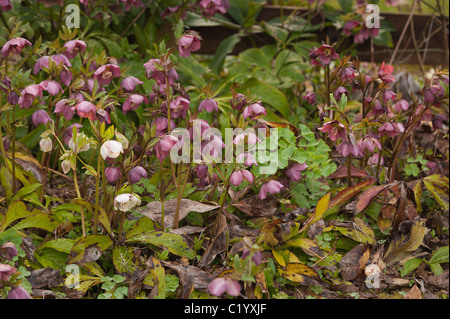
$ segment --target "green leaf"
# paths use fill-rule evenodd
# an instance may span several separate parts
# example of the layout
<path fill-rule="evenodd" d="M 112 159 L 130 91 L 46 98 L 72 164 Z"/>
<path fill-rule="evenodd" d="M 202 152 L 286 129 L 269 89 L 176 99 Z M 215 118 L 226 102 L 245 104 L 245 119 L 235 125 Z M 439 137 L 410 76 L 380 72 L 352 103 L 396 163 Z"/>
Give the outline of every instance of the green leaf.
<path fill-rule="evenodd" d="M 448 263 L 449 261 L 449 246 L 444 246 L 435 251 L 429 261 L 430 264 L 437 263 Z"/>
<path fill-rule="evenodd" d="M 267 71 L 268 71 L 270 75 L 272 73 L 272 69 L 271 62 L 264 53 L 261 49 L 256 48 L 253 48 L 246 50 L 240 54 L 240 59 L 244 62 L 250 64 L 255 65 L 262 68 Z"/>
<path fill-rule="evenodd" d="M 449 210 L 449 178 L 443 175 L 435 174 L 426 177 L 422 180 L 425 186 L 435 198 L 437 202 L 441 207 L 447 211 Z"/>
<path fill-rule="evenodd" d="M 61 238 L 53 240 L 49 241 L 48 241 L 41 245 L 37 250 L 37 251 L 41 250 L 45 248 L 51 248 L 57 251 L 63 252 L 69 254 L 76 240 Z"/>
<path fill-rule="evenodd" d="M 401 271 L 401 277 L 403 277 L 410 273 L 412 271 L 416 269 L 424 260 L 421 258 L 412 258 L 405 262 L 404 266 L 403 264 L 403 268 Z"/>
<path fill-rule="evenodd" d="M 37 189 L 43 185 L 39 183 L 34 183 L 36 184 L 31 184 L 21 188 L 12 199 L 12 201 L 15 201 L 33 192 Z"/>
<path fill-rule="evenodd" d="M 286 118 L 288 118 L 291 112 L 289 103 L 285 95 L 278 89 L 276 87 L 265 82 L 262 82 L 254 78 L 252 78 L 241 86 L 239 92 L 245 94 L 249 88 L 250 92 L 250 95 L 260 99 L 263 103 L 270 104 L 274 109 L 278 111 Z"/>
<path fill-rule="evenodd" d="M 226 55 L 230 54 L 233 50 L 236 44 L 239 43 L 240 39 L 240 35 L 236 33 L 222 40 L 217 49 L 212 62 L 211 63 L 211 68 L 214 73 L 219 74 L 222 68 Z"/>
<path fill-rule="evenodd" d="M 20 201 L 15 201 L 17 202 L 14 202 L 9 206 L 4 218 L 2 220 L 0 226 L 0 232 L 1 232 L 6 229 L 6 227 L 16 220 L 19 219 L 26 217 L 33 214 L 33 212 L 28 211 L 27 208 L 24 203 Z"/>
<path fill-rule="evenodd" d="M 372 228 L 365 222 L 361 219 L 355 217 L 352 223 L 347 227 L 336 227 L 336 229 L 340 231 L 343 235 L 354 240 L 358 242 L 372 244 L 376 244 L 376 240 L 375 235 Z"/>
<path fill-rule="evenodd" d="M 113 250 L 113 262 L 116 269 L 118 273 L 133 273 L 137 268 L 136 264 L 133 261 L 134 255 L 131 248 L 126 246 L 115 246 Z"/>
<path fill-rule="evenodd" d="M 107 236 L 99 235 L 92 235 L 81 239 L 76 242 L 73 246 L 70 253 L 69 263 L 89 263 L 94 261 L 98 259 L 102 251 L 108 249 L 113 242 L 111 238 Z"/>
<path fill-rule="evenodd" d="M 17 230 L 28 228 L 38 228 L 46 230 L 49 232 L 53 232 L 58 225 L 58 223 L 50 219 L 50 216 L 36 210 L 35 209 L 35 214 L 31 216 L 29 216 L 22 220 L 12 227 Z"/>
<path fill-rule="evenodd" d="M 153 231 L 149 232 L 144 232 L 131 236 L 127 233 L 127 242 L 134 243 L 138 242 L 139 243 L 149 244 L 157 246 L 164 246 L 172 253 L 179 256 L 183 256 L 187 257 L 191 259 L 195 257 L 195 253 L 189 248 L 181 236 L 165 232 L 157 231 Z"/>

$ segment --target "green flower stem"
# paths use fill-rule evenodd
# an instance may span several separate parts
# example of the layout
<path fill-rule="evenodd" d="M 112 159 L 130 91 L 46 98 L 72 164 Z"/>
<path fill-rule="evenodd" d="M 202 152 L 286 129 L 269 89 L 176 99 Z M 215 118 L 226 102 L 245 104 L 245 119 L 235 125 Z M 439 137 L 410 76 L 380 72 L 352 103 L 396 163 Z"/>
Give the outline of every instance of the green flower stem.
<path fill-rule="evenodd" d="M 74 185 L 78 199 L 82 199 L 78 184 L 77 178 L 76 169 L 73 169 L 73 175 Z M 81 210 L 81 214 L 82 232 L 82 236 L 85 237 L 86 237 L 86 228 L 85 223 L 84 208 L 81 206 L 80 205 Z"/>
<path fill-rule="evenodd" d="M 175 212 L 173 224 L 173 229 L 174 229 L 178 228 L 179 218 L 179 212 L 182 196 L 184 192 L 188 179 L 190 171 L 190 165 L 188 165 L 188 170 L 187 168 L 186 175 L 184 181 L 182 185 L 181 192 L 179 189 L 178 193 L 176 210 Z M 183 163 L 180 163 L 179 178 L 179 185 L 181 181 L 182 164 Z"/>

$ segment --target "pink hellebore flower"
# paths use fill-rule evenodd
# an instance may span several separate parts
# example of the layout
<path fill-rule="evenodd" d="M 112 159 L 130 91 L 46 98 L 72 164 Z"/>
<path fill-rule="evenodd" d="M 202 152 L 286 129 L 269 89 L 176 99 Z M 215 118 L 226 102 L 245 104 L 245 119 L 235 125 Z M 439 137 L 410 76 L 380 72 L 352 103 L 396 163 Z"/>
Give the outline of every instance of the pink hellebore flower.
<path fill-rule="evenodd" d="M 165 73 L 161 70 L 162 68 L 162 64 L 160 60 L 158 59 L 151 59 L 143 65 L 146 71 L 146 75 L 148 79 L 153 78 L 158 84 L 165 83 Z"/>
<path fill-rule="evenodd" d="M 277 194 L 278 193 L 284 188 L 284 185 L 280 183 L 281 182 L 274 180 L 272 180 L 267 183 L 264 184 L 260 189 L 259 193 L 259 197 L 262 201 L 263 200 L 267 197 L 267 193 Z"/>
<path fill-rule="evenodd" d="M 260 265 L 262 261 L 262 255 L 261 251 L 257 251 L 255 252 L 254 252 L 251 260 L 256 264 L 254 265 Z M 244 249 L 244 250 L 241 257 L 243 260 L 247 258 L 250 254 L 250 250 L 248 249 Z"/>
<path fill-rule="evenodd" d="M 11 242 L 7 242 L 1 245 L 0 246 L 0 256 L 5 259 L 10 260 L 11 260 L 18 254 L 16 246 Z"/>
<path fill-rule="evenodd" d="M 7 264 L 0 264 L 0 281 L 8 281 L 10 275 L 18 271 L 17 270 L 17 269 Z"/>
<path fill-rule="evenodd" d="M 51 117 L 49 115 L 46 111 L 42 109 L 37 109 L 32 115 L 32 121 L 35 126 L 39 126 L 37 125 L 42 124 L 46 125 L 47 123 L 52 121 Z"/>
<path fill-rule="evenodd" d="M 5 12 L 11 10 L 12 8 L 12 6 L 10 0 L 0 0 L 0 5 L 1 11 Z"/>
<path fill-rule="evenodd" d="M 359 147 L 360 145 L 360 150 L 363 151 L 366 149 L 370 152 L 372 153 L 375 151 L 375 147 L 379 149 L 383 148 L 380 142 L 377 138 L 369 136 L 366 136 L 364 139 L 360 140 Z"/>
<path fill-rule="evenodd" d="M 75 114 L 75 107 L 70 105 L 69 100 L 67 99 L 62 99 L 56 103 L 54 113 L 63 113 L 65 119 L 69 121 L 70 120 L 72 119 L 74 114 Z"/>
<path fill-rule="evenodd" d="M 4 46 L 2 48 L 2 53 L 3 57 L 8 57 L 11 53 L 16 54 L 20 54 L 23 48 L 27 45 L 31 46 L 31 42 L 23 38 L 19 37 L 10 40 L 6 42 Z"/>
<path fill-rule="evenodd" d="M 360 150 L 358 144 L 354 145 L 351 143 L 346 141 L 342 141 L 337 147 L 336 150 L 340 153 L 345 157 L 349 156 L 351 154 L 354 156 L 359 156 L 360 154 Z"/>
<path fill-rule="evenodd" d="M 95 105 L 90 102 L 86 101 L 82 101 L 75 106 L 76 111 L 79 116 L 84 118 L 88 118 L 93 121 L 97 118 L 96 117 L 97 109 Z"/>
<path fill-rule="evenodd" d="M 219 297 L 225 292 L 232 296 L 239 296 L 241 288 L 240 284 L 236 281 L 227 278 L 221 277 L 219 277 L 210 282 L 208 286 L 208 289 L 213 296 Z"/>
<path fill-rule="evenodd" d="M 133 110 L 133 111 L 137 109 L 142 103 L 148 104 L 149 102 L 147 98 L 147 97 L 144 96 L 139 94 L 132 94 L 127 98 L 122 107 L 122 111 L 123 111 L 125 115 L 128 111 Z"/>
<path fill-rule="evenodd" d="M 395 77 L 392 74 L 393 70 L 393 66 L 385 64 L 385 62 L 382 62 L 378 72 L 378 76 L 381 80 L 382 81 L 386 83 L 390 83 L 394 81 L 395 81 Z"/>
<path fill-rule="evenodd" d="M 328 136 L 330 140 L 335 141 L 339 139 L 339 138 L 344 141 L 348 140 L 347 139 L 347 131 L 345 126 L 337 120 L 333 120 L 324 124 L 323 127 L 317 129 L 324 133 L 328 132 Z"/>
<path fill-rule="evenodd" d="M 316 58 L 319 58 L 320 62 L 325 65 L 329 64 L 332 60 L 339 58 L 339 56 L 331 46 L 326 44 L 324 44 L 319 48 L 313 48 L 310 53 L 310 58 L 317 61 Z"/>
<path fill-rule="evenodd" d="M 97 80 L 100 85 L 107 85 L 111 83 L 114 76 L 115 77 L 120 77 L 121 71 L 120 72 L 120 67 L 114 64 L 107 64 L 98 68 L 94 73 L 94 79 L 98 79 Z"/>
<path fill-rule="evenodd" d="M 20 108 L 29 108 L 32 104 L 36 98 L 42 98 L 42 88 L 41 86 L 36 84 L 32 84 L 24 88 L 21 93 L 18 103 L 20 106 Z"/>
<path fill-rule="evenodd" d="M 73 127 L 75 127 L 78 134 L 80 128 L 84 126 L 78 123 L 74 123 L 74 124 L 69 125 L 63 134 L 63 140 L 66 145 L 69 145 L 71 138 L 72 140 L 73 132 Z"/>
<path fill-rule="evenodd" d="M 255 103 L 250 105 L 245 108 L 242 114 L 243 118 L 247 119 L 248 118 L 252 118 L 252 119 L 262 114 L 267 115 L 265 108 L 260 104 L 259 103 Z"/>
<path fill-rule="evenodd" d="M 177 138 L 171 135 L 164 135 L 160 140 L 155 146 L 156 155 L 157 159 L 161 162 L 170 154 L 170 151 L 174 145 L 178 143 L 179 141 Z"/>
<path fill-rule="evenodd" d="M 403 125 L 404 124 L 398 123 L 385 122 L 378 130 L 381 136 L 382 135 L 387 135 L 391 137 L 394 137 L 401 133 L 403 133 L 405 129 Z"/>
<path fill-rule="evenodd" d="M 178 95 L 175 99 L 170 102 L 170 106 L 171 118 L 176 118 L 180 117 L 185 118 L 188 110 L 190 101 L 184 97 Z"/>
<path fill-rule="evenodd" d="M 70 86 L 70 84 L 73 78 L 73 75 L 69 69 L 65 66 L 64 65 L 63 69 L 60 74 L 60 79 L 61 83 L 62 83 L 66 86 Z"/>
<path fill-rule="evenodd" d="M 129 76 L 122 80 L 121 85 L 121 86 L 125 91 L 130 92 L 134 91 L 136 85 L 140 85 L 144 83 L 137 78 L 133 76 Z"/>
<path fill-rule="evenodd" d="M 400 112 L 408 110 L 409 106 L 409 104 L 407 100 L 401 99 L 395 103 L 394 110 L 399 113 Z"/>
<path fill-rule="evenodd" d="M 228 1 L 226 0 L 201 0 L 200 2 L 200 6 L 202 14 L 202 16 L 208 18 L 213 16 L 218 12 L 221 14 L 225 14 L 227 10 L 230 6 Z"/>
<path fill-rule="evenodd" d="M 181 37 L 178 42 L 178 49 L 181 57 L 186 57 L 190 56 L 191 52 L 194 52 L 200 49 L 201 44 L 200 43 L 200 38 L 195 35 L 190 34 L 186 34 Z"/>
<path fill-rule="evenodd" d="M 247 137 L 247 141 L 248 145 L 255 145 L 257 141 L 258 142 L 262 142 L 254 133 L 250 132 L 245 132 L 247 133 L 238 134 L 233 141 L 233 142 L 235 145 L 239 145 L 241 141 L 245 141 L 245 137 Z"/>
<path fill-rule="evenodd" d="M 301 176 L 301 171 L 305 170 L 308 166 L 306 163 L 294 163 L 293 165 L 286 170 L 286 175 L 288 178 L 290 182 L 296 182 L 300 180 Z"/>
<path fill-rule="evenodd" d="M 34 66 L 33 72 L 35 75 L 41 70 L 44 68 L 48 69 L 49 67 L 50 62 L 52 59 L 51 57 L 47 56 L 43 56 L 39 58 L 38 58 Z"/>
<path fill-rule="evenodd" d="M 137 166 L 135 167 L 134 167 L 129 171 L 128 176 L 131 183 L 134 184 L 139 182 L 141 178 L 147 178 L 147 171 L 141 166 Z"/>
<path fill-rule="evenodd" d="M 57 66 L 61 66 L 72 67 L 72 66 L 70 62 L 65 55 L 61 54 L 51 55 L 51 60 L 55 62 Z"/>
<path fill-rule="evenodd" d="M 231 184 L 235 186 L 239 186 L 244 178 L 251 184 L 254 182 L 254 177 L 252 173 L 246 170 L 238 170 L 234 172 L 231 174 L 230 179 Z"/>
<path fill-rule="evenodd" d="M 79 51 L 84 52 L 86 48 L 86 44 L 84 41 L 78 40 L 71 40 L 67 42 L 66 42 L 63 47 L 66 48 L 66 51 L 62 53 L 69 59 L 71 59 L 75 58 Z"/>
<path fill-rule="evenodd" d="M 243 152 L 243 153 L 238 154 L 236 159 L 237 163 L 242 163 L 245 157 L 244 166 L 248 167 L 254 164 L 254 165 L 258 166 L 257 162 L 256 161 L 252 154 Z"/>
<path fill-rule="evenodd" d="M 307 101 L 308 101 L 309 104 L 314 105 L 316 104 L 316 98 L 317 98 L 315 93 L 311 91 L 309 92 L 303 97 L 301 98 L 303 99 Z"/>
<path fill-rule="evenodd" d="M 43 90 L 47 91 L 50 95 L 55 96 L 63 92 L 63 90 L 60 84 L 57 82 L 53 80 L 44 80 L 39 84 L 42 88 Z"/>
<path fill-rule="evenodd" d="M 397 94 L 393 91 L 391 90 L 388 90 L 384 91 L 382 96 L 383 100 L 383 103 L 386 104 L 391 100 L 393 101 L 397 98 Z"/>
<path fill-rule="evenodd" d="M 218 103 L 213 99 L 208 98 L 201 101 L 199 105 L 199 112 L 202 112 L 200 111 L 205 110 L 210 113 L 214 111 L 218 111 Z"/>
<path fill-rule="evenodd" d="M 19 286 L 17 287 L 13 287 L 8 294 L 7 299 L 32 299 L 28 292 L 23 287 Z"/>
<path fill-rule="evenodd" d="M 168 121 L 167 117 L 162 117 L 162 116 L 157 118 L 152 122 L 151 126 L 156 125 L 156 131 L 155 136 L 158 137 L 162 136 L 168 132 Z M 170 124 L 170 128 L 171 130 L 175 128 L 175 124 L 173 120 L 171 120 Z"/>
<path fill-rule="evenodd" d="M 383 165 L 384 163 L 384 159 L 382 155 L 380 159 L 379 158 L 379 153 L 374 153 L 368 160 L 368 164 L 371 165 L 378 165 L 378 161 L 380 161 L 380 165 Z"/>

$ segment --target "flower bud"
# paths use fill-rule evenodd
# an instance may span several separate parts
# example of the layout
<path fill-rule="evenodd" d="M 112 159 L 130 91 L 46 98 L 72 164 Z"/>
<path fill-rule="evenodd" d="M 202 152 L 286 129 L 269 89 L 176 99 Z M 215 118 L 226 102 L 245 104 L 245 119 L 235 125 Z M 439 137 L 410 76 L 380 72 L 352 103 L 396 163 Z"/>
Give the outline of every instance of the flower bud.
<path fill-rule="evenodd" d="M 41 139 L 39 144 L 40 146 L 41 151 L 46 152 L 50 152 L 52 149 L 52 141 L 50 137 L 46 137 Z"/>
<path fill-rule="evenodd" d="M 120 179 L 122 175 L 120 169 L 117 167 L 107 167 L 105 170 L 105 175 L 109 183 L 113 184 L 115 183 Z"/>
<path fill-rule="evenodd" d="M 136 166 L 129 171 L 128 176 L 130 183 L 134 184 L 139 182 L 141 178 L 147 178 L 147 171 L 141 166 Z"/>

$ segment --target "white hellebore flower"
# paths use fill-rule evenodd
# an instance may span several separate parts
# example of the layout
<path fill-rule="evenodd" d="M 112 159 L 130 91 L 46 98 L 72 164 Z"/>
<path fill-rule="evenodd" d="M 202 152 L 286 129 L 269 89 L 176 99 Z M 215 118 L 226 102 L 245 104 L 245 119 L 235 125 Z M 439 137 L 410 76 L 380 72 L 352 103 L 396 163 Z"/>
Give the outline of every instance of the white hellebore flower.
<path fill-rule="evenodd" d="M 39 144 L 40 146 L 41 151 L 46 152 L 50 152 L 52 149 L 52 141 L 50 137 L 45 137 L 41 139 Z"/>
<path fill-rule="evenodd" d="M 123 153 L 123 146 L 120 142 L 112 140 L 107 140 L 109 141 L 104 142 L 102 146 L 101 147 L 100 152 L 103 159 L 106 159 L 106 157 L 112 158 L 116 158 L 121 154 L 119 153 Z"/>
<path fill-rule="evenodd" d="M 114 200 L 114 208 L 126 212 L 137 206 L 141 204 L 141 202 L 140 198 L 135 195 L 131 194 L 121 194 L 117 196 L 116 196 Z"/>

